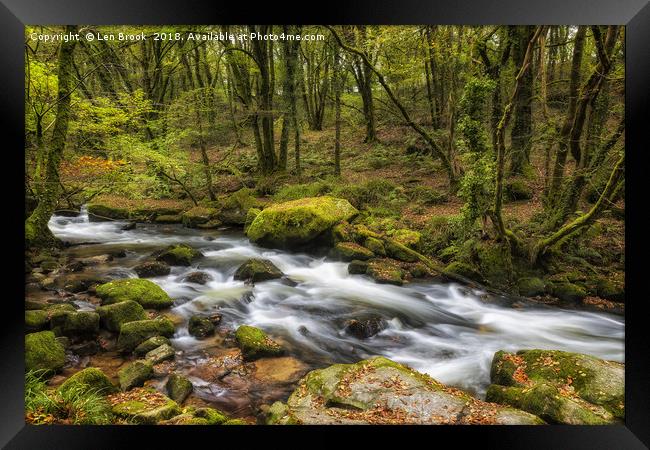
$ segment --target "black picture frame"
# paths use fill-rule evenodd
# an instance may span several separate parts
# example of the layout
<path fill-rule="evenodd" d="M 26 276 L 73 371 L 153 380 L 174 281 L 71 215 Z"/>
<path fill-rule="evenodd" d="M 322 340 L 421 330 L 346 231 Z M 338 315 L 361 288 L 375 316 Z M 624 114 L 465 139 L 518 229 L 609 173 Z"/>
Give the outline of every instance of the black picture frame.
<path fill-rule="evenodd" d="M 224 446 L 226 438 L 233 438 L 244 444 L 254 435 L 267 434 L 272 446 L 310 445 L 315 436 L 325 444 L 336 445 L 359 430 L 371 440 L 383 441 L 390 433 L 408 445 L 437 445 L 441 436 L 452 439 L 455 445 L 472 439 L 483 448 L 564 448 L 579 449 L 647 448 L 650 444 L 650 360 L 647 317 L 643 312 L 647 297 L 643 294 L 644 256 L 647 241 L 644 236 L 643 204 L 646 197 L 643 181 L 645 167 L 643 157 L 648 153 L 646 131 L 650 100 L 650 6 L 646 0 L 496 0 L 443 2 L 404 0 L 398 2 L 365 0 L 353 2 L 335 1 L 298 5 L 291 3 L 267 2 L 263 4 L 186 0 L 58 0 L 0 0 L 1 111 L 5 128 L 2 144 L 2 157 L 6 162 L 3 172 L 5 217 L 5 285 L 2 303 L 0 376 L 0 444 L 9 448 L 120 448 L 143 438 L 153 447 L 155 441 L 195 446 L 205 439 Z M 19 188 L 24 178 L 24 111 L 24 24 L 64 24 L 68 23 L 115 24 L 217 24 L 221 23 L 386 24 L 626 24 L 626 171 L 626 256 L 626 425 L 610 426 L 471 427 L 330 427 L 325 430 L 320 427 L 151 427 L 27 426 L 24 421 L 24 336 L 21 299 L 24 295 L 23 271 L 19 261 L 24 255 L 23 195 Z"/>

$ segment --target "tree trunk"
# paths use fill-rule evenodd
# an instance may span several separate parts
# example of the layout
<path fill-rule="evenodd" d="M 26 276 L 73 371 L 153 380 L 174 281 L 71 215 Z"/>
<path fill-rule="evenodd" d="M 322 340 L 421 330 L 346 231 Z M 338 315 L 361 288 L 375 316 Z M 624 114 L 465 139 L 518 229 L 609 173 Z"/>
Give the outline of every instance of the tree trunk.
<path fill-rule="evenodd" d="M 530 160 L 531 141 L 532 133 L 532 112 L 531 103 L 533 91 L 533 70 L 527 70 L 520 81 L 520 86 L 517 91 L 517 95 L 514 101 L 514 121 L 511 133 L 511 162 L 510 171 L 514 174 L 522 174 L 525 166 L 529 164 Z M 525 54 L 527 46 L 534 31 L 534 26 L 516 26 L 513 38 L 513 47 L 512 56 L 515 67 L 521 67 Z"/>

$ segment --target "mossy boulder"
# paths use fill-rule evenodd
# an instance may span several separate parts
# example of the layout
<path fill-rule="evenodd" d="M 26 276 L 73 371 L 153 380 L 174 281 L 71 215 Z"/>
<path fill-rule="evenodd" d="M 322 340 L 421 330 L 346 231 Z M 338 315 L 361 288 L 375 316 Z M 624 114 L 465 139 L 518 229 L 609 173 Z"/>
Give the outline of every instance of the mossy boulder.
<path fill-rule="evenodd" d="M 419 260 L 417 256 L 412 252 L 410 248 L 393 239 L 386 239 L 384 244 L 386 255 L 397 260 L 408 262 L 415 262 Z"/>
<path fill-rule="evenodd" d="M 491 369 L 491 385 L 487 393 L 487 400 L 513 406 L 531 412 L 550 422 L 569 424 L 601 424 L 614 423 L 624 418 L 624 364 L 603 360 L 589 355 L 551 350 L 525 350 L 514 353 L 500 351 L 495 354 Z"/>
<path fill-rule="evenodd" d="M 579 302 L 583 300 L 587 295 L 586 290 L 581 286 L 573 283 L 567 282 L 553 282 L 550 287 L 552 295 L 557 298 L 561 300 L 572 302 Z"/>
<path fill-rule="evenodd" d="M 195 206 L 181 215 L 181 219 L 184 226 L 191 228 L 196 228 L 200 225 L 203 225 L 215 220 L 218 211 L 214 208 L 205 207 L 201 206 Z"/>
<path fill-rule="evenodd" d="M 25 310 L 25 325 L 27 331 L 40 331 L 48 328 L 50 319 L 48 313 L 43 310 L 38 309 L 36 310 Z"/>
<path fill-rule="evenodd" d="M 234 275 L 235 280 L 249 281 L 254 283 L 274 279 L 281 278 L 284 274 L 269 260 L 253 258 L 243 263 L 236 271 Z"/>
<path fill-rule="evenodd" d="M 164 262 L 160 261 L 147 261 L 137 265 L 132 268 L 137 273 L 138 277 L 143 278 L 155 277 L 160 276 L 164 276 L 169 274 L 171 270 L 168 264 Z"/>
<path fill-rule="evenodd" d="M 372 278 L 378 283 L 385 284 L 390 284 L 400 286 L 403 284 L 403 278 L 405 274 L 399 265 L 389 259 L 374 259 L 369 262 L 365 273 Z"/>
<path fill-rule="evenodd" d="M 153 254 L 158 261 L 162 261 L 172 266 L 188 266 L 200 259 L 203 255 L 200 251 L 186 244 L 175 244 Z"/>
<path fill-rule="evenodd" d="M 470 265 L 459 261 L 454 261 L 447 265 L 443 270 L 443 275 L 447 275 L 451 278 L 456 275 L 481 283 L 484 282 L 483 277 L 480 272 Z"/>
<path fill-rule="evenodd" d="M 97 202 L 92 202 L 87 205 L 87 210 L 91 221 L 101 221 L 113 219 L 121 220 L 125 219 L 129 219 L 129 209 L 117 207 L 103 203 Z"/>
<path fill-rule="evenodd" d="M 250 424 L 246 421 L 247 420 L 234 418 L 235 419 L 230 419 L 222 423 L 222 425 L 248 425 Z"/>
<path fill-rule="evenodd" d="M 478 264 L 479 271 L 488 283 L 497 286 L 505 286 L 511 283 L 513 273 L 511 251 L 508 244 L 489 241 L 481 241 L 475 245 L 475 253 Z"/>
<path fill-rule="evenodd" d="M 544 423 L 537 416 L 515 409 L 482 402 L 461 391 L 446 387 L 427 375 L 382 357 L 376 357 L 353 364 L 338 364 L 308 373 L 300 382 L 285 404 L 276 403 L 271 406 L 267 420 L 268 424 L 305 424 L 310 425 L 333 424 L 522 424 L 531 425 Z"/>
<path fill-rule="evenodd" d="M 251 208 L 247 211 L 244 224 L 244 233 L 246 233 L 248 229 L 257 216 L 261 211 L 261 209 L 255 208 Z"/>
<path fill-rule="evenodd" d="M 163 344 L 158 347 L 147 352 L 145 356 L 145 360 L 149 361 L 154 365 L 164 361 L 173 359 L 175 356 L 175 352 L 172 346 L 168 344 Z"/>
<path fill-rule="evenodd" d="M 539 278 L 535 277 L 523 277 L 525 278 L 520 278 L 517 282 L 518 291 L 520 295 L 527 297 L 532 297 L 539 296 L 544 294 L 546 290 L 546 286 L 543 280 Z"/>
<path fill-rule="evenodd" d="M 188 326 L 188 330 L 191 335 L 200 338 L 204 338 L 214 334 L 215 330 L 215 326 L 210 319 L 206 317 L 196 316 L 192 316 L 189 320 Z"/>
<path fill-rule="evenodd" d="M 155 349 L 163 345 L 171 345 L 169 339 L 163 336 L 155 336 L 147 339 L 136 347 L 133 353 L 137 356 L 143 356 Z"/>
<path fill-rule="evenodd" d="M 219 200 L 220 208 L 217 214 L 217 218 L 223 223 L 229 225 L 244 225 L 246 221 L 248 211 L 252 208 L 256 208 L 260 206 L 260 203 L 254 195 L 254 190 L 247 188 L 243 188 L 227 196 L 221 197 Z"/>
<path fill-rule="evenodd" d="M 525 200 L 529 200 L 533 198 L 533 191 L 523 180 L 519 179 L 513 179 L 505 182 L 504 189 L 505 196 L 508 200 L 512 201 Z"/>
<path fill-rule="evenodd" d="M 140 344 L 151 337 L 158 336 L 171 337 L 174 333 L 174 325 L 168 318 L 157 318 L 155 319 L 141 320 L 124 323 L 121 327 L 117 342 L 117 347 L 123 351 L 128 352 L 132 351 Z"/>
<path fill-rule="evenodd" d="M 146 360 L 136 360 L 118 371 L 118 377 L 122 391 L 127 391 L 135 387 L 143 386 L 144 382 L 153 377 L 153 363 Z"/>
<path fill-rule="evenodd" d="M 378 256 L 386 256 L 386 252 L 384 244 L 381 240 L 374 237 L 368 236 L 364 242 L 364 246 L 373 253 Z"/>
<path fill-rule="evenodd" d="M 339 258 L 344 261 L 361 260 L 369 260 L 375 256 L 373 252 L 366 248 L 360 245 L 353 242 L 339 242 L 334 245 L 333 254 Z"/>
<path fill-rule="evenodd" d="M 96 293 L 102 300 L 102 304 L 111 304 L 129 301 L 135 301 L 145 308 L 160 309 L 168 308 L 173 305 L 173 301 L 165 291 L 156 284 L 149 280 L 143 279 L 128 278 L 115 280 L 101 285 L 96 288 Z"/>
<path fill-rule="evenodd" d="M 281 346 L 270 338 L 261 330 L 255 327 L 244 325 L 240 325 L 236 331 L 235 337 L 245 359 L 251 361 L 263 357 L 269 357 L 282 355 L 285 351 Z"/>
<path fill-rule="evenodd" d="M 368 262 L 366 261 L 354 260 L 348 264 L 348 273 L 351 274 L 366 274 L 368 267 Z"/>
<path fill-rule="evenodd" d="M 56 340 L 55 334 L 51 331 L 41 331 L 25 335 L 25 365 L 26 371 L 34 371 L 41 370 L 49 374 L 59 370 L 65 365 L 65 350 L 62 344 Z"/>
<path fill-rule="evenodd" d="M 93 393 L 101 395 L 106 395 L 114 393 L 118 391 L 118 389 L 108 378 L 100 368 L 90 367 L 82 370 L 76 373 L 70 377 L 58 387 L 57 392 L 64 393 L 69 390 L 81 391 L 85 393 Z"/>
<path fill-rule="evenodd" d="M 155 217 L 154 221 L 155 223 L 164 224 L 173 224 L 182 223 L 182 215 L 178 214 L 162 214 L 164 215 L 159 215 Z"/>
<path fill-rule="evenodd" d="M 350 219 L 357 215 L 358 211 L 346 200 L 327 196 L 319 197 L 305 198 L 269 206 L 259 213 L 247 230 L 247 235 L 251 241 L 262 246 L 280 248 L 291 248 L 312 243 L 339 222 Z"/>
<path fill-rule="evenodd" d="M 229 417 L 224 413 L 216 409 L 207 407 L 201 407 L 195 409 L 193 413 L 194 417 L 199 418 L 205 419 L 209 425 L 219 425 L 229 420 Z"/>
<path fill-rule="evenodd" d="M 101 326 L 110 331 L 119 332 L 122 324 L 135 321 L 147 319 L 147 315 L 142 305 L 132 300 L 101 306 L 96 308 L 96 312 L 99 314 Z"/>
<path fill-rule="evenodd" d="M 202 418 L 198 418 L 189 413 L 183 413 L 172 417 L 172 418 L 158 422 L 158 425 L 209 425 L 208 421 Z"/>
<path fill-rule="evenodd" d="M 62 335 L 72 337 L 86 337 L 98 335 L 99 329 L 100 317 L 96 312 L 90 311 L 61 311 L 61 310 L 51 314 L 50 321 L 52 331 L 57 335 Z"/>
<path fill-rule="evenodd" d="M 131 423 L 152 425 L 181 414 L 181 408 L 177 403 L 160 393 L 150 388 L 139 388 L 134 391 L 134 398 L 126 398 L 115 403 L 112 409 L 113 414 Z"/>
<path fill-rule="evenodd" d="M 166 385 L 166 389 L 168 394 L 170 398 L 180 404 L 182 404 L 185 400 L 193 391 L 193 386 L 191 382 L 185 377 L 181 375 L 176 373 L 172 373 L 169 377 Z"/>
<path fill-rule="evenodd" d="M 413 230 L 405 229 L 399 229 L 392 232 L 390 236 L 393 240 L 405 246 L 414 250 L 419 251 L 421 246 L 422 237 L 421 233 Z"/>
<path fill-rule="evenodd" d="M 599 278 L 596 283 L 596 290 L 599 297 L 609 300 L 617 302 L 625 302 L 625 294 L 624 285 L 608 279 L 606 278 Z"/>

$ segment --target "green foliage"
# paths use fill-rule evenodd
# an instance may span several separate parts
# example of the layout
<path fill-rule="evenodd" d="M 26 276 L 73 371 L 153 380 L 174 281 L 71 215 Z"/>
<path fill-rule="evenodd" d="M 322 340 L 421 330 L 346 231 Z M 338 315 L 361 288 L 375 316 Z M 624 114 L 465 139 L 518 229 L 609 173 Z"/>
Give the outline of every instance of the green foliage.
<path fill-rule="evenodd" d="M 490 152 L 483 154 L 478 154 L 468 153 L 464 155 L 464 160 L 468 168 L 465 173 L 460 183 L 458 194 L 465 202 L 461 211 L 465 227 L 469 229 L 473 226 L 477 219 L 485 217 L 489 212 L 491 208 L 495 193 L 495 178 L 496 164 L 492 154 Z"/>
<path fill-rule="evenodd" d="M 489 79 L 480 77 L 472 77 L 466 82 L 460 102 L 460 117 L 458 123 L 458 130 L 460 137 L 459 142 L 459 146 L 462 150 L 472 152 L 483 153 L 487 151 L 488 147 L 488 135 L 485 125 L 485 121 L 489 97 L 495 88 L 495 82 Z"/>

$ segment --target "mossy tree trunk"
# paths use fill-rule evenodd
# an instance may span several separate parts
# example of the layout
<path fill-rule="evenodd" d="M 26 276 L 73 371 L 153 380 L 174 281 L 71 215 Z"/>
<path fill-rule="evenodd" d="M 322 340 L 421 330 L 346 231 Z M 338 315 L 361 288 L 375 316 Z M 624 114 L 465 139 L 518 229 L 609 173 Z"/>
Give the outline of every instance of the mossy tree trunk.
<path fill-rule="evenodd" d="M 40 187 L 38 191 L 38 203 L 35 209 L 25 222 L 25 231 L 26 245 L 30 247 L 47 247 L 57 245 L 57 241 L 47 225 L 56 207 L 60 191 L 59 166 L 62 158 L 67 136 L 70 113 L 71 96 L 73 88 L 73 62 L 76 40 L 70 40 L 62 43 L 59 49 L 58 66 L 57 110 L 51 138 L 49 144 L 43 144 L 38 150 L 42 155 L 42 169 L 35 181 Z M 74 25 L 69 25 L 64 32 L 68 34 L 76 34 L 78 27 Z"/>
<path fill-rule="evenodd" d="M 517 95 L 514 101 L 514 115 L 513 126 L 511 130 L 511 160 L 510 171 L 514 174 L 522 174 L 526 165 L 530 163 L 530 156 L 532 132 L 532 111 L 531 104 L 533 93 L 533 71 L 527 69 L 521 80 Z M 514 32 L 512 37 L 513 45 L 513 49 L 512 56 L 515 67 L 521 67 L 528 44 L 534 32 L 534 26 L 518 26 L 513 28 Z"/>

